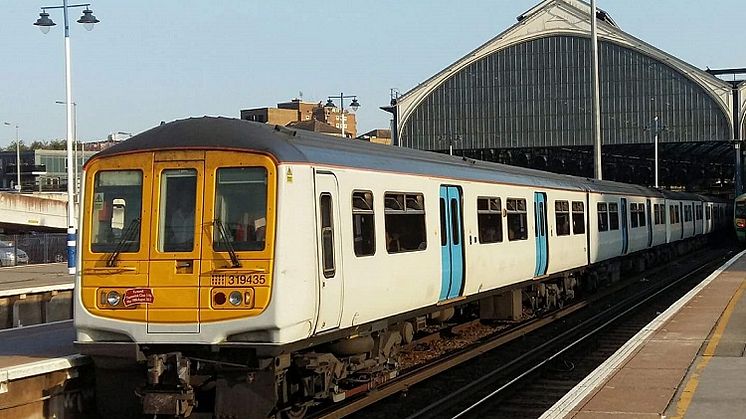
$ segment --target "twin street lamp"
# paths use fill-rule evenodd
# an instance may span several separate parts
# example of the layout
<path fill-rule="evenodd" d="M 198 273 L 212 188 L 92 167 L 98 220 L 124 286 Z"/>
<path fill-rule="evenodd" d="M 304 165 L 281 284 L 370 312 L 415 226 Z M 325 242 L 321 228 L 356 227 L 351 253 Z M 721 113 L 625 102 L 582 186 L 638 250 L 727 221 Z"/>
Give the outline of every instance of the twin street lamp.
<path fill-rule="evenodd" d="M 76 274 L 76 232 L 73 171 L 75 165 L 73 159 L 73 105 L 71 80 L 70 37 L 69 33 L 68 8 L 85 8 L 82 15 L 76 22 L 83 24 L 86 30 L 90 31 L 99 20 L 93 15 L 93 12 L 89 9 L 90 3 L 68 5 L 67 0 L 63 0 L 63 4 L 59 6 L 51 6 L 41 7 L 42 11 L 34 25 L 39 27 L 42 32 L 46 34 L 56 24 L 50 18 L 46 10 L 62 9 L 64 18 L 65 58 L 66 98 L 65 102 L 67 111 L 67 184 L 68 210 L 67 218 L 68 224 L 67 236 L 68 259 L 68 270 L 70 274 Z"/>
<path fill-rule="evenodd" d="M 340 103 L 340 108 L 341 130 L 342 138 L 345 138 L 345 130 L 344 99 L 352 99 L 350 106 L 354 113 L 360 106 L 360 105 L 355 95 L 349 95 L 347 96 L 342 93 L 338 95 L 334 96 L 328 96 L 327 102 L 324 107 L 328 109 L 336 108 L 333 99 L 339 99 Z"/>

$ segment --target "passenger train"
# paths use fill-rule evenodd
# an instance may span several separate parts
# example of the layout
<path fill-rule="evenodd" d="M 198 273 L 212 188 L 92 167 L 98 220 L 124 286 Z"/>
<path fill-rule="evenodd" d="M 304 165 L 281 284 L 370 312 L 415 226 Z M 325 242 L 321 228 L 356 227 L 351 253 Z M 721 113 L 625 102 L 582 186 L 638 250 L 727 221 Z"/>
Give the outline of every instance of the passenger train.
<path fill-rule="evenodd" d="M 415 150 L 351 141 L 241 120 L 205 117 L 165 123 L 97 154 L 86 163 L 75 296 L 76 345 L 82 353 L 92 356 L 96 365 L 98 410 L 101 417 L 139 417 L 130 406 L 147 415 L 187 416 L 210 404 L 216 417 L 301 417 L 309 406 L 340 401 L 397 375 L 397 353 L 422 326 L 468 313 L 495 318 L 495 303 L 542 310 L 571 299 L 582 288 L 619 277 L 623 265 L 643 267 L 679 252 L 727 224 L 724 201 L 692 194 L 661 191 L 638 186 L 555 174 Z"/>

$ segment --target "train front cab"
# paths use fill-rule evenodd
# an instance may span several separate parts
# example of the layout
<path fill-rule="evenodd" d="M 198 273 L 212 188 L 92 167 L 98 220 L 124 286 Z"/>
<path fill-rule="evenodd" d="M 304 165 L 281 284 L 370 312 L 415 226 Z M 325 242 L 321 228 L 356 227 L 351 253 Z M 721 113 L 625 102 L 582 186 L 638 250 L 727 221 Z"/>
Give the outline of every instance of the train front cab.
<path fill-rule="evenodd" d="M 746 243 L 746 194 L 740 196 L 736 198 L 734 208 L 734 226 L 736 233 L 737 240 L 741 243 Z"/>
<path fill-rule="evenodd" d="M 237 320 L 259 316 L 269 305 L 272 276 L 275 216 L 275 165 L 268 156 L 215 151 L 155 151 L 94 159 L 88 164 L 83 207 L 84 218 L 81 228 L 81 268 L 77 286 L 75 318 L 79 344 L 114 342 L 158 343 L 162 342 L 209 343 L 223 341 L 228 334 L 248 329 Z"/>

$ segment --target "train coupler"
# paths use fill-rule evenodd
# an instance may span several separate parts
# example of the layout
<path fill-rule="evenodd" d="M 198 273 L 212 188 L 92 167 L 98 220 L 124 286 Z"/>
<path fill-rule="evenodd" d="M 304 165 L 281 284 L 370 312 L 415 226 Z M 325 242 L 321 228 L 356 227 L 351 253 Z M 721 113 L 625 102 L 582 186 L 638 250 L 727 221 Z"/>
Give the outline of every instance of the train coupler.
<path fill-rule="evenodd" d="M 196 404 L 196 400 L 193 388 L 190 384 L 190 363 L 188 358 L 184 357 L 178 351 L 173 353 L 150 355 L 147 360 L 148 370 L 148 384 L 138 392 L 142 398 L 144 414 L 151 415 L 163 414 L 168 415 L 174 415 L 178 417 L 185 417 L 189 416 Z"/>

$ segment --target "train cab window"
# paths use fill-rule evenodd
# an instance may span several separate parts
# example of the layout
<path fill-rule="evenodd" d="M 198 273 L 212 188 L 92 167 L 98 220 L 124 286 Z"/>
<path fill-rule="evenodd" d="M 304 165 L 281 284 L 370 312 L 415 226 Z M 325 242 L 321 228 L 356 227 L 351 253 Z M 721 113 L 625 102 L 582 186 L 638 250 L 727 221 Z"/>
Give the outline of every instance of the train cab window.
<path fill-rule="evenodd" d="M 320 225 L 321 231 L 322 263 L 323 273 L 325 278 L 332 278 L 335 274 L 334 237 L 333 226 L 333 213 L 332 198 L 329 193 L 321 193 L 319 200 L 319 208 L 321 221 Z"/>
<path fill-rule="evenodd" d="M 646 226 L 646 218 L 645 205 L 644 203 L 640 203 L 639 205 L 638 203 L 638 208 L 639 226 L 642 227 Z"/>
<path fill-rule="evenodd" d="M 597 206 L 598 214 L 598 230 L 601 232 L 609 230 L 609 218 L 608 207 L 607 203 L 598 202 Z"/>
<path fill-rule="evenodd" d="M 568 201 L 563 201 L 559 200 L 555 202 L 555 206 L 556 232 L 557 236 L 565 236 L 570 235 L 570 210 Z"/>
<path fill-rule="evenodd" d="M 369 256 L 375 254 L 375 232 L 374 223 L 373 194 L 369 191 L 354 191 L 352 194 L 352 214 L 354 251 L 356 256 Z"/>
<path fill-rule="evenodd" d="M 493 197 L 479 197 L 477 200 L 478 226 L 479 232 L 479 242 L 484 244 L 489 243 L 503 242 L 502 223 L 502 214 L 501 199 Z"/>
<path fill-rule="evenodd" d="M 142 193 L 143 173 L 138 170 L 122 170 L 118 171 L 103 171 L 96 173 L 93 187 L 91 215 L 91 252 L 111 253 L 118 249 L 125 253 L 138 251 L 140 246 L 140 225 L 142 202 Z"/>
<path fill-rule="evenodd" d="M 635 228 L 639 226 L 638 211 L 638 204 L 636 203 L 630 203 L 629 208 L 630 206 L 630 220 L 631 228 Z"/>
<path fill-rule="evenodd" d="M 528 238 L 526 199 L 507 198 L 506 202 L 508 237 L 508 241 L 525 240 Z"/>
<path fill-rule="evenodd" d="M 161 172 L 158 232 L 158 239 L 157 250 L 161 252 L 190 252 L 194 249 L 195 227 L 195 213 L 197 182 L 197 171 L 193 169 L 166 169 Z"/>
<path fill-rule="evenodd" d="M 219 168 L 216 175 L 215 220 L 221 222 L 232 246 L 235 251 L 259 251 L 265 248 L 267 209 L 267 170 L 262 167 L 239 167 L 235 168 Z M 219 228 L 213 228 L 213 250 L 218 251 L 228 251 L 226 240 L 221 238 Z"/>
<path fill-rule="evenodd" d="M 384 197 L 384 206 L 386 243 L 387 253 L 396 253 L 425 250 L 427 245 L 426 240 L 424 195 L 416 193 L 386 193 Z"/>
<path fill-rule="evenodd" d="M 609 217 L 609 230 L 619 230 L 619 220 L 618 203 L 608 203 Z"/>
<path fill-rule="evenodd" d="M 572 201 L 572 214 L 573 234 L 578 235 L 585 234 L 585 224 L 584 207 L 584 203 L 580 201 Z"/>

